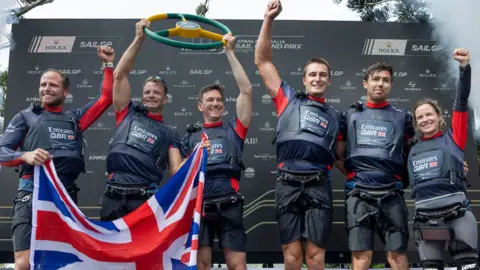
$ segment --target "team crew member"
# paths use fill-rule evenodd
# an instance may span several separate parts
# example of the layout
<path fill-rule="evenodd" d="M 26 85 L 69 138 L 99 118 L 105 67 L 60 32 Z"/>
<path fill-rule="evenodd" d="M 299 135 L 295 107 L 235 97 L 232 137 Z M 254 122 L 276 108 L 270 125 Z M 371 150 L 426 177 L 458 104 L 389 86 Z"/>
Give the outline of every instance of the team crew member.
<path fill-rule="evenodd" d="M 39 94 L 42 104 L 34 104 L 18 113 L 12 118 L 0 141 L 0 166 L 19 167 L 19 186 L 16 198 L 14 202 L 14 211 L 12 225 L 12 234 L 15 257 L 15 269 L 29 269 L 30 245 L 32 225 L 32 201 L 34 165 L 40 165 L 52 158 L 58 176 L 74 201 L 77 202 L 77 187 L 74 182 L 83 171 L 85 166 L 83 154 L 83 133 L 91 124 L 97 120 L 112 103 L 113 73 L 114 50 L 109 47 L 98 47 L 98 56 L 103 62 L 104 75 L 101 90 L 101 95 L 79 109 L 68 111 L 63 110 L 65 99 L 70 91 L 70 82 L 68 76 L 59 70 L 51 69 L 44 72 L 40 79 Z M 19 147 L 19 151 L 15 151 Z"/>
<path fill-rule="evenodd" d="M 468 130 L 468 121 L 467 112 L 471 81 L 470 55 L 466 49 L 456 49 L 453 54 L 453 58 L 459 62 L 460 78 L 453 107 L 452 128 L 445 131 L 446 124 L 442 115 L 442 111 L 437 104 L 430 100 L 419 101 L 414 108 L 414 124 L 422 136 L 417 144 L 412 147 L 408 159 L 408 169 L 412 185 L 412 196 L 415 200 L 416 212 L 414 220 L 414 229 L 421 262 L 421 267 L 431 269 L 444 269 L 443 259 L 445 244 L 448 243 L 448 248 L 456 263 L 459 270 L 466 269 L 479 269 L 477 251 L 478 243 L 477 222 L 471 211 L 466 194 L 466 181 L 463 162 Z"/>
<path fill-rule="evenodd" d="M 168 102 L 167 93 L 168 89 L 165 81 L 158 77 L 148 77 L 143 84 L 143 104 L 133 105 L 131 98 L 131 89 L 128 77 L 129 71 L 133 68 L 136 57 L 146 37 L 142 28 L 149 26 L 150 22 L 143 19 L 136 23 L 136 35 L 134 40 L 122 56 L 114 73 L 113 103 L 116 117 L 117 130 L 111 141 L 107 157 L 107 170 L 109 174 L 100 212 L 101 220 L 106 221 L 115 220 L 129 213 L 137 208 L 156 192 L 159 184 L 163 178 L 163 173 L 167 166 L 171 174 L 175 174 L 184 162 L 180 153 L 180 139 L 177 133 L 164 123 L 162 114 L 164 104 Z"/>
<path fill-rule="evenodd" d="M 376 231 L 388 252 L 387 260 L 393 269 L 409 269 L 406 253 L 409 235 L 407 218 L 408 214 L 403 196 L 403 190 L 408 185 L 406 173 L 406 154 L 411 141 L 415 134 L 411 114 L 390 105 L 387 101 L 387 96 L 391 90 L 393 69 L 390 65 L 383 63 L 377 63 L 370 66 L 367 70 L 363 84 L 367 92 L 367 99 L 366 106 L 360 103 L 343 114 L 340 129 L 346 143 L 337 148 L 339 157 L 343 158 L 346 153 L 344 166 L 347 172 L 345 212 L 345 223 L 348 234 L 349 248 L 352 252 L 353 269 L 369 269 L 373 251 L 374 234 Z"/>
<path fill-rule="evenodd" d="M 305 256 L 308 269 L 324 269 L 325 253 L 331 230 L 332 218 L 332 193 L 330 171 L 336 159 L 336 140 L 339 128 L 340 112 L 325 103 L 324 96 L 331 81 L 329 64 L 324 59 L 318 58 L 312 59 L 305 64 L 303 75 L 303 83 L 307 92 L 296 91 L 281 79 L 276 68 L 272 62 L 271 35 L 274 20 L 282 10 L 280 0 L 274 0 L 269 3 L 265 13 L 264 20 L 256 46 L 255 57 L 255 62 L 268 91 L 274 102 L 276 107 L 278 122 L 276 134 L 276 142 L 278 166 L 276 192 L 276 218 L 279 226 L 285 266 L 286 269 L 300 269 L 303 261 L 303 250 L 302 241 L 305 240 Z"/>
<path fill-rule="evenodd" d="M 204 190 L 204 211 L 201 221 L 200 228 L 198 257 L 197 261 L 199 269 L 210 269 L 213 243 L 215 234 L 218 235 L 220 246 L 224 252 L 226 263 L 229 269 L 246 269 L 246 233 L 243 224 L 243 197 L 239 192 L 239 183 L 242 169 L 244 169 L 243 162 L 243 154 L 244 142 L 251 119 L 252 113 L 252 93 L 251 84 L 242 66 L 234 54 L 235 38 L 228 34 L 223 37 L 227 41 L 225 51 L 240 92 L 236 102 L 236 116 L 227 123 L 222 123 L 222 115 L 224 111 L 224 87 L 216 84 L 204 87 L 199 93 L 198 108 L 203 114 L 204 121 L 203 125 L 192 125 L 187 128 L 187 132 L 182 140 L 183 151 L 188 154 L 201 139 L 202 133 L 206 133 L 210 141 L 211 149 L 207 166 Z"/>

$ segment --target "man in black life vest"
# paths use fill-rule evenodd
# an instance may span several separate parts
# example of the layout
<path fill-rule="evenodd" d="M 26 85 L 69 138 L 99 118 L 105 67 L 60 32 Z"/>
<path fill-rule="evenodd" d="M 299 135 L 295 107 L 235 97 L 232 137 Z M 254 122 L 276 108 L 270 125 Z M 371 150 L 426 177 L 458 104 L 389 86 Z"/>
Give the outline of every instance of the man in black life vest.
<path fill-rule="evenodd" d="M 39 93 L 41 104 L 32 103 L 30 107 L 18 113 L 13 117 L 0 140 L 0 166 L 19 167 L 19 186 L 14 205 L 12 227 L 12 236 L 15 260 L 15 269 L 30 269 L 29 261 L 32 224 L 32 199 L 34 166 L 43 164 L 52 158 L 58 176 L 73 200 L 76 204 L 78 190 L 75 181 L 85 169 L 83 153 L 83 132 L 101 116 L 112 103 L 113 73 L 114 49 L 102 46 L 97 49 L 99 58 L 103 61 L 104 76 L 101 88 L 101 95 L 77 110 L 63 111 L 64 103 L 70 92 L 70 82 L 68 76 L 60 70 L 50 69 L 44 72 L 40 78 Z"/>
<path fill-rule="evenodd" d="M 115 110 L 117 130 L 110 143 L 107 159 L 107 170 L 109 174 L 100 212 L 101 219 L 105 221 L 115 220 L 133 211 L 150 198 L 158 189 L 159 184 L 162 180 L 164 171 L 167 167 L 173 176 L 185 161 L 180 154 L 180 139 L 177 133 L 163 122 L 163 107 L 168 101 L 167 93 L 168 89 L 165 81 L 159 77 L 153 76 L 146 79 L 143 85 L 143 104 L 134 105 L 131 100 L 131 89 L 128 77 L 130 71 L 133 67 L 135 59 L 146 37 L 143 30 L 151 23 L 143 19 L 136 24 L 136 37 L 123 55 L 114 73 L 113 105 Z"/>
<path fill-rule="evenodd" d="M 198 269 L 211 269 L 211 253 L 216 233 L 221 247 L 223 249 L 228 269 L 246 269 L 246 233 L 243 224 L 243 197 L 238 191 L 241 172 L 244 167 L 243 162 L 243 153 L 244 143 L 252 115 L 252 89 L 251 84 L 242 66 L 234 54 L 235 38 L 228 34 L 223 37 L 227 41 L 225 51 L 240 92 L 236 102 L 236 115 L 227 123 L 222 123 L 222 115 L 225 109 L 224 102 L 224 87 L 216 84 L 206 86 L 199 92 L 198 107 L 199 111 L 203 113 L 204 120 L 203 124 L 190 125 L 182 141 L 182 147 L 185 154 L 190 154 L 194 147 L 201 139 L 202 133 L 206 133 L 209 139 L 211 147 L 206 171 L 203 202 L 203 210 L 199 236 L 199 246 L 197 260 Z"/>
<path fill-rule="evenodd" d="M 332 107 L 326 104 L 324 96 L 331 81 L 329 63 L 321 58 L 314 58 L 307 62 L 304 68 L 303 77 L 306 93 L 302 91 L 296 91 L 281 79 L 276 68 L 272 62 L 271 35 L 274 20 L 279 14 L 282 8 L 279 0 L 274 0 L 269 3 L 264 16 L 265 17 L 256 46 L 255 57 L 255 62 L 266 87 L 276 106 L 278 121 L 276 135 L 277 160 L 278 164 L 276 195 L 276 218 L 279 227 L 285 265 L 285 269 L 301 269 L 304 253 L 302 241 L 305 245 L 305 259 L 309 269 L 323 269 L 325 265 L 325 253 L 331 231 L 332 219 L 332 193 L 330 173 L 335 161 L 337 138 L 341 113 Z"/>
<path fill-rule="evenodd" d="M 347 172 L 345 212 L 345 223 L 348 231 L 349 247 L 352 252 L 353 270 L 369 269 L 373 250 L 373 238 L 376 231 L 388 251 L 387 259 L 393 269 L 409 269 L 406 253 L 409 235 L 407 218 L 408 214 L 403 195 L 403 190 L 408 184 L 408 178 L 406 174 L 406 157 L 410 143 L 414 136 L 414 131 L 411 114 L 403 110 L 398 109 L 388 104 L 387 97 L 392 87 L 393 69 L 390 65 L 383 63 L 377 63 L 370 66 L 367 70 L 363 84 L 367 92 L 367 100 L 366 104 L 359 103 L 343 114 L 340 129 L 346 144 L 340 144 L 337 149 L 340 163 L 344 161 L 344 166 Z"/>

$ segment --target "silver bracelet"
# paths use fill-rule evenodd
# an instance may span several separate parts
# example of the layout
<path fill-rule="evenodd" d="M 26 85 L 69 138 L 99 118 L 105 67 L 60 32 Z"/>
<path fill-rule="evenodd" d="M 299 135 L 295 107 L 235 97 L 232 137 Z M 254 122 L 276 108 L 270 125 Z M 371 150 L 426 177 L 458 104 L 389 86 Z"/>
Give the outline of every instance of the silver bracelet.
<path fill-rule="evenodd" d="M 111 62 L 104 63 L 106 62 L 104 62 L 102 66 L 102 70 L 105 68 L 113 68 L 114 66 L 115 65 Z"/>

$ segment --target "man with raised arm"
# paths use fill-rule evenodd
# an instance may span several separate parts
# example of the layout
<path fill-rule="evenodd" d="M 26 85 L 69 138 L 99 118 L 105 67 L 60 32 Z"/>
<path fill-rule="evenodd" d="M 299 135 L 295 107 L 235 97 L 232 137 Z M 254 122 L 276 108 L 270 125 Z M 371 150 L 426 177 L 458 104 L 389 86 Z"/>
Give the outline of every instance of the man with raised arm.
<path fill-rule="evenodd" d="M 189 154 L 201 139 L 202 133 L 206 133 L 210 141 L 211 149 L 205 178 L 203 214 L 200 226 L 199 245 L 197 264 L 199 269 L 210 269 L 212 252 L 215 234 L 218 235 L 220 246 L 223 250 L 228 268 L 237 270 L 246 269 L 246 233 L 243 224 L 243 197 L 239 192 L 239 183 L 242 169 L 244 169 L 243 160 L 244 141 L 250 124 L 252 113 L 252 89 L 251 84 L 242 66 L 234 54 L 235 38 L 229 34 L 223 37 L 227 41 L 225 52 L 231 67 L 240 92 L 236 102 L 236 116 L 226 123 L 221 120 L 225 108 L 224 103 L 224 87 L 217 84 L 209 85 L 202 88 L 199 94 L 198 105 L 199 111 L 203 113 L 203 124 L 191 125 L 187 128 L 187 132 L 182 140 L 182 146 L 185 153 Z"/>
<path fill-rule="evenodd" d="M 98 47 L 98 56 L 103 62 L 104 74 L 100 96 L 78 109 L 67 111 L 63 110 L 64 102 L 70 91 L 70 82 L 68 76 L 59 70 L 49 69 L 43 73 L 40 79 L 39 93 L 41 104 L 32 103 L 30 107 L 17 113 L 10 122 L 0 140 L 0 166 L 19 167 L 19 186 L 16 198 L 14 202 L 14 211 L 12 225 L 12 233 L 15 261 L 15 269 L 30 269 L 29 261 L 32 225 L 32 202 L 34 166 L 43 164 L 52 158 L 58 176 L 73 200 L 76 204 L 78 190 L 75 181 L 85 169 L 83 153 L 83 132 L 102 115 L 112 103 L 113 73 L 114 50 L 109 47 Z"/>
<path fill-rule="evenodd" d="M 110 144 L 107 156 L 107 171 L 109 175 L 101 207 L 100 216 L 103 221 L 112 221 L 124 216 L 136 209 L 151 197 L 157 190 L 164 176 L 164 170 L 168 167 L 171 175 L 175 174 L 184 162 L 180 150 L 180 139 L 177 133 L 163 122 L 163 107 L 168 101 L 167 93 L 168 89 L 166 82 L 160 77 L 154 76 L 147 78 L 143 84 L 143 104 L 134 105 L 131 100 L 131 88 L 128 77 L 130 71 L 133 67 L 135 60 L 146 37 L 143 29 L 151 23 L 143 19 L 136 23 L 136 35 L 133 41 L 121 58 L 117 67 L 114 72 L 114 79 L 113 102 L 116 118 L 116 131 Z"/>
<path fill-rule="evenodd" d="M 325 94 L 331 81 L 329 63 L 322 58 L 313 58 L 304 65 L 303 80 L 305 91 L 296 91 L 281 79 L 276 68 L 272 62 L 271 35 L 274 20 L 282 10 L 280 0 L 273 0 L 268 5 L 255 50 L 255 62 L 268 92 L 272 98 L 276 107 L 278 121 L 276 135 L 276 141 L 278 168 L 276 192 L 276 216 L 280 232 L 285 265 L 285 269 L 300 269 L 305 255 L 306 263 L 309 269 L 323 269 L 325 262 L 325 253 L 331 230 L 332 220 L 332 193 L 330 173 L 336 158 L 336 142 L 339 129 L 340 112 L 325 103 Z"/>

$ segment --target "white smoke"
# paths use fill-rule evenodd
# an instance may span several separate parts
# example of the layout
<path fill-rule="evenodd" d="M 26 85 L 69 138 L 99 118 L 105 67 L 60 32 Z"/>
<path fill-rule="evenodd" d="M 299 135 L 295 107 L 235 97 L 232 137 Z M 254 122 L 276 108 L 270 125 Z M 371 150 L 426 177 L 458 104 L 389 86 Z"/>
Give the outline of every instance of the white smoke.
<path fill-rule="evenodd" d="M 16 23 L 15 16 L 12 16 L 12 10 L 18 7 L 18 4 L 16 0 L 0 0 L 0 57 L 3 59 L 7 58 L 9 51 L 10 46 L 3 46 L 11 41 L 10 45 L 13 45 L 13 40 L 11 40 L 10 35 L 11 23 Z M 7 67 L 1 66 L 0 69 L 4 69 Z"/>
<path fill-rule="evenodd" d="M 475 129 L 478 137 L 480 134 L 480 36 L 479 32 L 480 22 L 480 0 L 429 0 L 425 2 L 429 11 L 433 14 L 434 39 L 438 40 L 443 46 L 447 46 L 445 50 L 449 72 L 446 74 L 452 74 L 458 77 L 458 62 L 452 59 L 452 53 L 454 48 L 464 48 L 468 49 L 471 55 L 472 77 L 472 86 L 469 101 L 471 108 L 473 108 L 475 113 Z"/>

